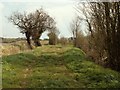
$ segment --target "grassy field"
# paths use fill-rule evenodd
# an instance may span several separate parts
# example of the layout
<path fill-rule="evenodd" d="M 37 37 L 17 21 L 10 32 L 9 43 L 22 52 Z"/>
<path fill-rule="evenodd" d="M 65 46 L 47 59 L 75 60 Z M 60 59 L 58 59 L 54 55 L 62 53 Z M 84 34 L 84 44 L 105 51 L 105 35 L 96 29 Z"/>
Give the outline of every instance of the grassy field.
<path fill-rule="evenodd" d="M 120 88 L 120 73 L 114 71 L 109 69 L 106 69 L 93 63 L 93 62 L 87 60 L 87 58 L 85 58 L 85 54 L 80 49 L 74 48 L 71 46 L 64 46 L 58 45 L 54 46 L 46 45 L 35 49 L 31 51 L 17 54 L 7 56 L 3 56 L 2 62 L 3 68 L 3 78 L 2 76 L 3 84 L 3 88 Z"/>

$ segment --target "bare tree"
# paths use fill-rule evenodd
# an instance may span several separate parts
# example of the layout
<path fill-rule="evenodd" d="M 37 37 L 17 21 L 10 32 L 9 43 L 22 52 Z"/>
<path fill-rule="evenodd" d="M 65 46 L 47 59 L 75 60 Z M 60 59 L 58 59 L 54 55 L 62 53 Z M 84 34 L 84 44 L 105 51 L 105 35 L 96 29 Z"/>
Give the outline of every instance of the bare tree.
<path fill-rule="evenodd" d="M 73 43 L 75 47 L 76 47 L 80 46 L 78 44 L 78 40 L 80 29 L 80 21 L 79 17 L 76 17 L 70 24 L 70 30 L 73 36 Z"/>
<path fill-rule="evenodd" d="M 36 46 L 41 46 L 40 41 L 39 43 L 39 39 L 43 32 L 47 30 L 48 28 L 49 30 L 53 28 L 53 25 L 55 25 L 55 22 L 53 18 L 51 17 L 41 8 L 41 9 L 35 11 L 35 12 L 27 14 L 26 13 L 22 14 L 18 12 L 13 13 L 10 17 L 9 20 L 20 29 L 21 33 L 25 34 L 26 38 L 27 38 L 27 42 L 30 48 L 32 49 L 30 37 L 32 37 L 33 40 Z"/>
<path fill-rule="evenodd" d="M 39 9 L 41 10 L 36 10 L 36 11 L 33 16 L 34 16 L 35 23 L 37 24 L 35 30 L 33 31 L 32 38 L 34 41 L 36 46 L 41 46 L 40 42 L 39 41 L 40 36 L 41 36 L 44 31 L 49 30 L 49 31 L 53 29 L 54 29 L 54 28 L 56 24 L 53 18 L 52 18 L 46 13 L 44 13 L 46 12 L 42 10 L 44 9 Z"/>
<path fill-rule="evenodd" d="M 120 56 L 119 58 L 120 53 L 120 49 L 119 45 L 120 47 L 120 41 L 119 43 L 120 37 L 120 2 L 109 3 L 105 3 L 105 1 L 103 4 L 105 12 L 105 22 L 104 24 L 106 28 L 105 27 L 106 35 L 106 41 L 107 51 L 106 49 L 108 56 L 108 61 L 109 67 L 111 67 L 113 69 L 120 71 Z"/>
<path fill-rule="evenodd" d="M 90 52 L 95 52 L 91 55 L 96 59 L 97 62 L 105 62 L 106 59 L 106 65 L 112 68 L 112 69 L 120 71 L 120 66 L 119 68 L 120 62 L 120 56 L 119 58 L 120 52 L 120 41 L 119 43 L 120 37 L 120 2 L 95 2 L 97 3 L 90 2 L 92 3 L 87 3 L 88 7 L 89 7 L 89 11 L 85 10 L 83 11 L 89 13 L 90 13 L 90 18 L 87 17 L 87 19 L 90 19 L 90 28 L 89 25 L 88 25 L 91 36 L 89 36 L 90 44 L 91 45 Z M 86 16 L 86 15 L 84 12 L 83 14 Z M 80 9 L 81 8 L 77 9 L 80 10 Z"/>

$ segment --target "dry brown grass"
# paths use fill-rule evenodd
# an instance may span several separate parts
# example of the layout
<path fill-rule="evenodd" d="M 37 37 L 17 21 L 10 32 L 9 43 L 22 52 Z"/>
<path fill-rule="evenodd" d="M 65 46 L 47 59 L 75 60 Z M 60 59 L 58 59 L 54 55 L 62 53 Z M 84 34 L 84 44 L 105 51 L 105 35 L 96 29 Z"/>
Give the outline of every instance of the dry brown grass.
<path fill-rule="evenodd" d="M 25 40 L 20 40 L 22 41 L 18 41 L 10 43 L 2 43 L 2 45 L 0 45 L 0 56 L 7 55 L 9 55 L 23 52 L 29 51 L 28 45 L 27 44 Z M 47 45 L 48 43 L 48 41 L 46 40 L 42 40 L 44 41 L 40 41 L 42 45 Z"/>

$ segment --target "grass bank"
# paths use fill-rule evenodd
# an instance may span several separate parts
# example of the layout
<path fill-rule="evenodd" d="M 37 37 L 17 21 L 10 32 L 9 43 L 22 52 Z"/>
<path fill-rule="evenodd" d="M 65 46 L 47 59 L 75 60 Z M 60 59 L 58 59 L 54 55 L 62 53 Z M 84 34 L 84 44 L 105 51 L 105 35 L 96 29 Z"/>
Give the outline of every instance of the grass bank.
<path fill-rule="evenodd" d="M 106 69 L 92 62 L 88 61 L 85 57 L 84 52 L 83 52 L 80 50 L 71 46 L 62 46 L 58 45 L 54 46 L 47 45 L 34 49 L 35 50 L 29 52 L 16 54 L 14 55 L 4 56 L 2 61 L 3 65 L 3 75 L 2 79 L 3 81 L 3 88 L 120 88 L 120 73 L 117 72 L 109 69 Z"/>

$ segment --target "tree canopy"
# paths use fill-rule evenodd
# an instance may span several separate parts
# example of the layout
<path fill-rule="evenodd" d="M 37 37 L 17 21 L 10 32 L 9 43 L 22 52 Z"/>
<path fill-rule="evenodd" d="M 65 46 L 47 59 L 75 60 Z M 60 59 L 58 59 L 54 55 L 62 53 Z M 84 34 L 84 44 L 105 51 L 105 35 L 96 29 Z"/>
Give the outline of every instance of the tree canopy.
<path fill-rule="evenodd" d="M 32 48 L 30 38 L 31 36 L 35 44 L 35 46 L 41 46 L 40 41 L 39 43 L 39 39 L 43 32 L 47 30 L 51 30 L 55 28 L 56 23 L 53 18 L 44 11 L 43 8 L 41 8 L 39 9 L 34 12 L 28 13 L 28 15 L 25 11 L 23 14 L 19 12 L 14 12 L 9 18 L 10 21 L 19 28 L 21 33 L 25 34 L 26 38 L 27 38 L 27 42 L 30 48 Z"/>

